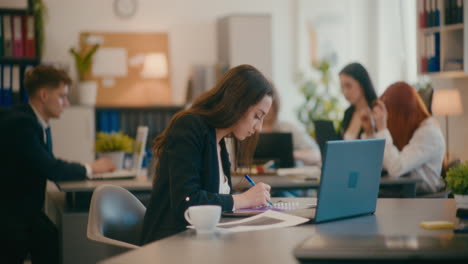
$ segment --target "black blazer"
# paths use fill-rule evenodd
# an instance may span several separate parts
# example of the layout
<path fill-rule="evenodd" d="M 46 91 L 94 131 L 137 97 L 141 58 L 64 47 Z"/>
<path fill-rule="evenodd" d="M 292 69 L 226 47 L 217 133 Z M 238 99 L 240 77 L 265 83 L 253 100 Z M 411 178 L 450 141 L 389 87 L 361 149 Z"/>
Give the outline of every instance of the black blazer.
<path fill-rule="evenodd" d="M 160 166 L 156 174 L 150 201 L 145 215 L 142 236 L 142 245 L 163 238 L 185 230 L 187 223 L 183 216 L 186 209 L 193 205 L 220 205 L 223 211 L 231 211 L 233 207 L 233 197 L 229 194 L 219 194 L 219 169 L 217 152 L 215 128 L 208 125 L 202 117 L 196 115 L 188 114 L 177 119 L 168 134 L 167 142 L 159 160 Z M 230 163 L 224 140 L 220 144 L 223 170 L 232 189 L 230 173 Z"/>
<path fill-rule="evenodd" d="M 44 204 L 46 181 L 47 179 L 55 181 L 82 179 L 86 177 L 86 171 L 85 167 L 79 164 L 66 162 L 58 159 L 48 152 L 44 139 L 44 132 L 35 115 L 32 109 L 29 105 L 23 105 L 7 112 L 3 111 L 0 116 L 0 180 L 2 183 L 2 190 L 0 193 L 0 208 L 10 217 L 14 219 L 26 219 L 36 215 L 41 212 Z"/>

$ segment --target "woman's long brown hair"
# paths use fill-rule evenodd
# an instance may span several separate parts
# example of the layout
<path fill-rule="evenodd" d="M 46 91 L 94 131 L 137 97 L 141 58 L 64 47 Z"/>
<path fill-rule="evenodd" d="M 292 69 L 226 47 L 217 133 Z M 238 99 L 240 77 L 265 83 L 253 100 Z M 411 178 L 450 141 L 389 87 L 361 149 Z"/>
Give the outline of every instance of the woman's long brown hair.
<path fill-rule="evenodd" d="M 383 94 L 381 98 L 387 108 L 388 114 L 387 126 L 392 136 L 395 145 L 400 151 L 408 144 L 416 129 L 420 126 L 421 122 L 430 117 L 430 115 L 424 103 L 417 92 L 416 89 L 405 82 L 398 82 L 389 86 Z"/>
<path fill-rule="evenodd" d="M 258 103 L 265 96 L 273 96 L 273 91 L 272 84 L 255 67 L 248 65 L 241 65 L 229 70 L 217 83 L 214 88 L 206 92 L 199 97 L 195 101 L 189 109 L 183 110 L 174 115 L 166 129 L 158 136 L 154 140 L 153 154 L 156 160 L 156 165 L 155 174 L 159 173 L 159 159 L 164 151 L 166 141 L 175 121 L 185 114 L 193 114 L 201 116 L 209 125 L 215 128 L 228 128 L 235 124 L 247 111 L 251 107 Z M 251 136 L 241 142 L 233 136 L 236 152 L 236 160 L 242 164 L 251 164 L 257 141 L 257 136 Z M 153 178 L 157 179 L 157 175 Z"/>

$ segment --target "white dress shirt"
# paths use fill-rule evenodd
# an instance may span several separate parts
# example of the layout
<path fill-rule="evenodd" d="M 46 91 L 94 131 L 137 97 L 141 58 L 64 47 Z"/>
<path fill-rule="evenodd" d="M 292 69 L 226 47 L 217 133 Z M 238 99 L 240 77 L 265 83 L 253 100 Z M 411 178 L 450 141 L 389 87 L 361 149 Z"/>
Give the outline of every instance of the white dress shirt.
<path fill-rule="evenodd" d="M 435 192 L 440 190 L 444 184 L 440 175 L 446 146 L 444 139 L 437 121 L 432 116 L 423 121 L 414 133 L 408 144 L 400 151 L 397 148 L 393 143 L 392 137 L 388 129 L 382 130 L 375 134 L 375 138 L 382 138 L 386 140 L 384 155 L 383 166 L 388 172 L 390 177 L 399 177 L 409 172 L 411 178 L 418 178 L 423 180 L 422 184 L 418 184 L 417 192 Z"/>
<path fill-rule="evenodd" d="M 222 194 L 230 194 L 230 187 L 228 183 L 227 178 L 224 173 L 222 165 L 221 159 L 218 158 L 219 168 L 220 181 L 219 182 L 219 193 Z"/>

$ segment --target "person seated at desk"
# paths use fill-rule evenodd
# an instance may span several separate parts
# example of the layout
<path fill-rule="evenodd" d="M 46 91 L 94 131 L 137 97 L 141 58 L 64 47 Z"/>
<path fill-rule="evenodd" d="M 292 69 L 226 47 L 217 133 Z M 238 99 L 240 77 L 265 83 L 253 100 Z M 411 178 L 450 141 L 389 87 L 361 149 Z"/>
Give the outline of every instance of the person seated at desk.
<path fill-rule="evenodd" d="M 363 131 L 360 117 L 362 112 L 370 112 L 373 103 L 377 97 L 375 90 L 370 77 L 364 66 L 358 63 L 351 63 L 344 67 L 339 74 L 340 82 L 342 91 L 346 99 L 351 105 L 345 111 L 340 131 L 341 137 L 345 140 L 359 139 Z"/>
<path fill-rule="evenodd" d="M 422 183 L 417 186 L 417 193 L 422 194 L 440 191 L 445 186 L 441 177 L 441 172 L 445 149 L 445 142 L 441 131 L 436 119 L 429 114 L 422 100 L 419 96 L 415 88 L 404 82 L 397 82 L 388 87 L 374 107 L 372 113 L 364 113 L 362 116 L 362 123 L 365 131 L 364 138 L 385 138 L 386 142 L 384 154 L 383 167 L 387 170 L 389 177 L 399 177 L 407 173 L 412 177 L 422 179 Z M 370 115 L 374 117 L 377 133 L 373 132 L 370 122 Z"/>
<path fill-rule="evenodd" d="M 50 119 L 59 118 L 64 108 L 69 105 L 67 97 L 71 80 L 65 72 L 48 66 L 37 66 L 26 73 L 24 84 L 29 95 L 29 104 L 1 113 L 0 128 L 0 162 L 3 189 L 0 193 L 0 205 L 4 213 L 0 220 L 1 227 L 4 231 L 1 238 L 5 255 L 1 256 L 8 263 L 22 263 L 29 253 L 33 263 L 59 263 L 59 238 L 57 229 L 44 212 L 45 191 L 47 179 L 55 181 L 70 180 L 81 180 L 95 172 L 106 172 L 115 169 L 112 161 L 105 159 L 100 159 L 88 165 L 68 162 L 55 158 L 52 152 L 52 145 L 49 122 Z"/>
<path fill-rule="evenodd" d="M 301 129 L 290 122 L 283 120 L 279 120 L 278 117 L 280 109 L 280 103 L 278 93 L 275 91 L 271 108 L 264 120 L 263 128 L 263 132 L 269 133 L 272 132 L 276 132 L 291 133 L 293 138 L 294 160 L 302 162 L 306 165 L 316 165 L 321 163 L 321 156 L 319 148 L 316 142 L 310 136 L 305 130 Z"/>
<path fill-rule="evenodd" d="M 223 211 L 231 211 L 237 208 L 246 208 L 266 205 L 270 198 L 270 185 L 258 183 L 245 192 L 238 194 L 232 194 L 229 156 L 226 148 L 225 137 L 231 137 L 239 147 L 237 156 L 242 159 L 251 161 L 256 143 L 256 134 L 262 130 L 263 121 L 270 108 L 272 101 L 273 89 L 271 83 L 255 68 L 249 65 L 240 65 L 228 71 L 217 84 L 214 88 L 201 95 L 189 108 L 178 113 L 173 117 L 168 126 L 154 141 L 153 153 L 156 160 L 156 166 L 153 187 L 150 201 L 145 215 L 142 234 L 142 244 L 161 239 L 182 231 L 186 229 L 187 223 L 183 216 L 186 209 L 191 206 L 208 204 L 221 206 Z"/>

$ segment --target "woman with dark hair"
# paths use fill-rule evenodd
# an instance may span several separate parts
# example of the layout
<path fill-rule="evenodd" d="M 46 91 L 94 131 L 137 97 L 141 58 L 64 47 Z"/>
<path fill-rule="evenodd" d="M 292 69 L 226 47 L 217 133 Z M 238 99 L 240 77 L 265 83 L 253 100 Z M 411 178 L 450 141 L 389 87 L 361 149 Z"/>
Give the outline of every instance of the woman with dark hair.
<path fill-rule="evenodd" d="M 361 133 L 363 132 L 360 117 L 362 112 L 369 112 L 372 106 L 372 104 L 377 97 L 375 90 L 367 70 L 359 63 L 351 63 L 344 67 L 339 73 L 341 88 L 346 100 L 352 105 L 346 109 L 342 123 L 340 133 L 343 139 L 348 140 L 360 138 Z"/>
<path fill-rule="evenodd" d="M 382 138 L 386 139 L 383 166 L 388 172 L 390 177 L 399 177 L 405 174 L 409 173 L 411 177 L 422 179 L 422 183 L 417 186 L 417 192 L 422 193 L 438 192 L 443 186 L 443 182 L 441 176 L 441 172 L 445 149 L 445 142 L 439 126 L 437 122 L 428 112 L 423 102 L 415 88 L 404 82 L 397 82 L 388 87 L 374 107 L 372 113 L 377 131 L 374 136 L 370 123 L 369 115 L 363 114 L 362 121 L 365 132 L 363 136 L 367 138 L 371 137 Z"/>
<path fill-rule="evenodd" d="M 246 208 L 266 205 L 270 198 L 270 186 L 262 183 L 257 184 L 244 193 L 232 194 L 232 187 L 230 175 L 230 162 L 224 138 L 231 136 L 237 146 L 237 160 L 242 160 L 246 164 L 251 163 L 257 140 L 256 134 L 262 130 L 263 119 L 268 112 L 272 103 L 273 89 L 271 83 L 254 67 L 247 65 L 240 65 L 228 71 L 214 88 L 201 95 L 190 108 L 177 113 L 172 119 L 166 129 L 154 141 L 154 146 L 153 150 L 157 161 L 151 198 L 145 216 L 142 235 L 142 245 L 185 230 L 187 225 L 183 215 L 187 208 L 194 205 L 220 205 L 223 211 L 231 211 L 237 208 Z"/>

